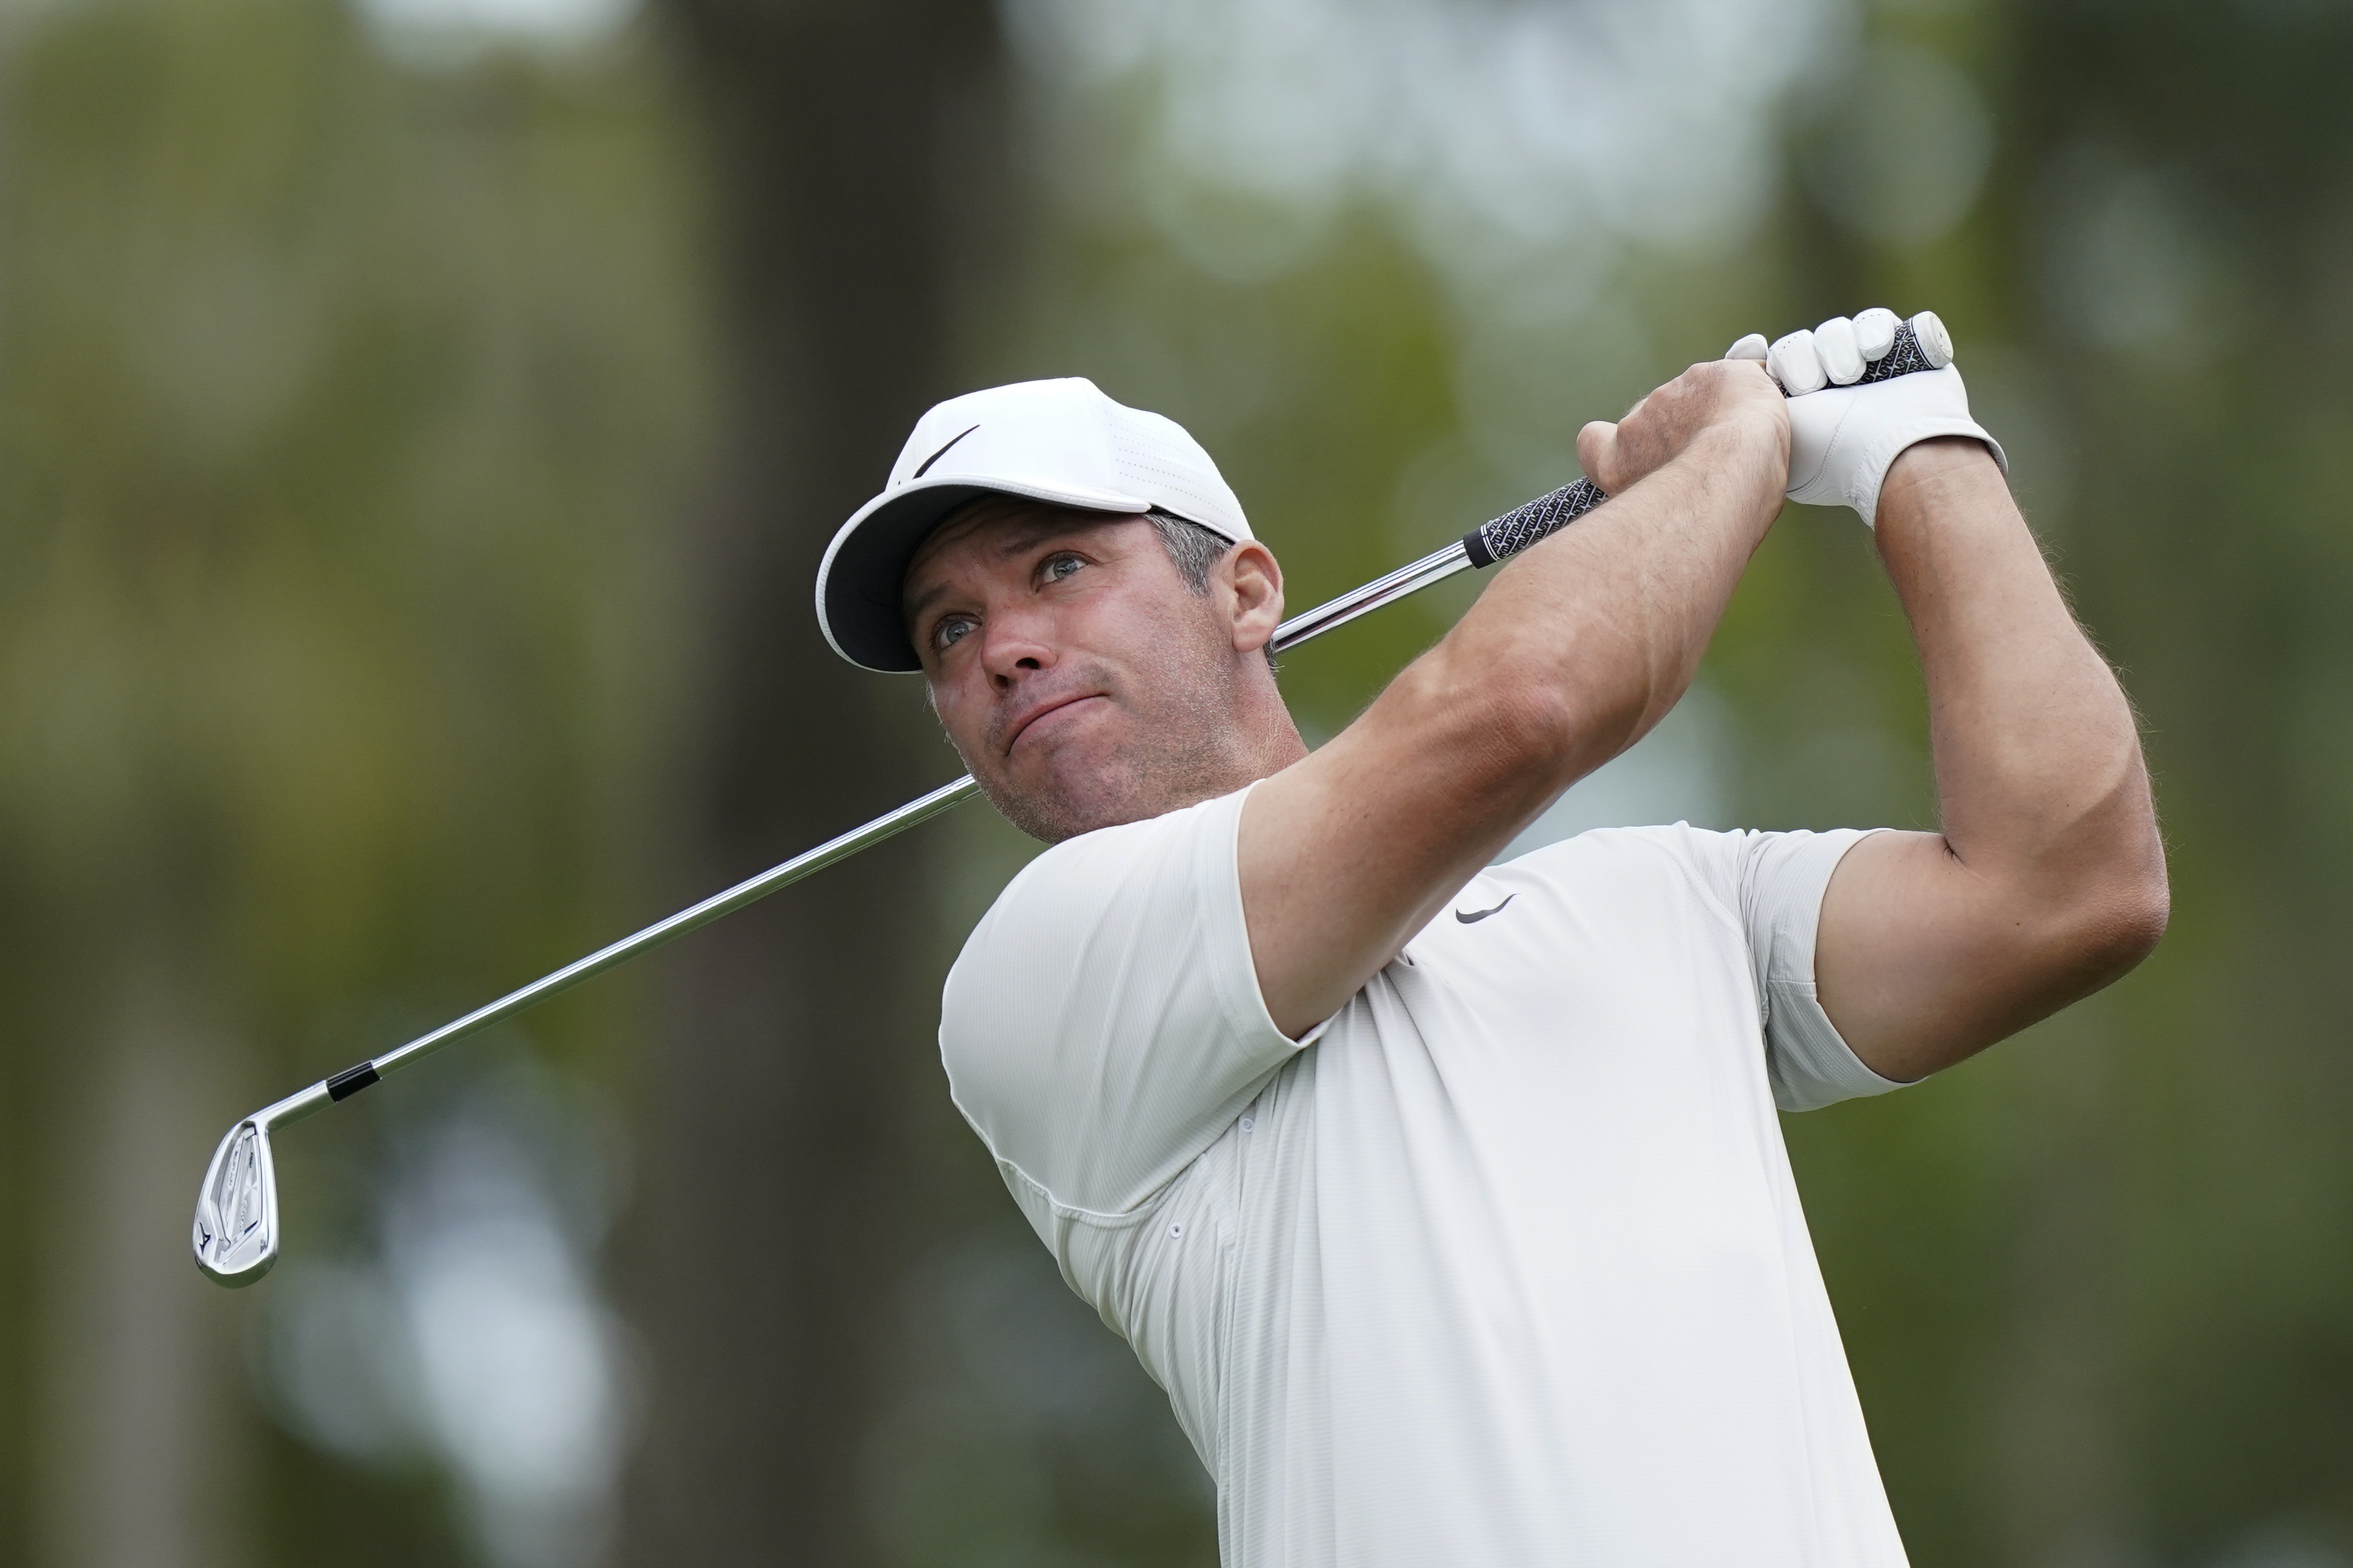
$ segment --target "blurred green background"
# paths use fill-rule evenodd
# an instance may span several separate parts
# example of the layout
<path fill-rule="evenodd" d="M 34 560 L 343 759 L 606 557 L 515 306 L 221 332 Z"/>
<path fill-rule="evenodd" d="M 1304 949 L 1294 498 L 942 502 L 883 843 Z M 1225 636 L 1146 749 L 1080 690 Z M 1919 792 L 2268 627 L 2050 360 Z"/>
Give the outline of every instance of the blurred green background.
<path fill-rule="evenodd" d="M 184 1250 L 195 1178 L 233 1118 L 954 774 L 910 685 L 839 667 L 807 625 L 810 567 L 931 400 L 987 382 L 1073 373 L 1186 423 L 1217 455 L 1305 606 L 1574 476 L 1573 431 L 1732 340 L 1876 304 L 1939 310 L 2056 570 L 2141 708 L 2173 856 L 2176 921 L 2159 953 L 2117 988 L 1921 1089 L 1788 1121 L 1802 1189 L 1900 1524 L 1920 1568 L 2337 1568 L 2353 1563 L 2353 538 L 2344 497 L 2353 472 L 2353 6 L 2325 0 L 26 0 L 0 13 L 0 1563 L 121 1568 L 234 1563 L 1205 1565 L 1216 1556 L 1208 1488 L 1155 1389 L 1061 1284 L 946 1102 L 930 1039 L 937 986 L 966 927 L 1031 847 L 974 807 L 281 1138 L 287 1257 L 257 1290 L 216 1290 Z M 1865 534 L 1846 513 L 1791 507 L 1754 563 L 1693 695 L 1650 741 L 1568 795 L 1535 836 L 1641 820 L 1766 826 L 1934 823 L 1916 663 Z M 1312 741 L 1331 734 L 1477 591 L 1457 584 L 1294 655 L 1283 680 Z"/>

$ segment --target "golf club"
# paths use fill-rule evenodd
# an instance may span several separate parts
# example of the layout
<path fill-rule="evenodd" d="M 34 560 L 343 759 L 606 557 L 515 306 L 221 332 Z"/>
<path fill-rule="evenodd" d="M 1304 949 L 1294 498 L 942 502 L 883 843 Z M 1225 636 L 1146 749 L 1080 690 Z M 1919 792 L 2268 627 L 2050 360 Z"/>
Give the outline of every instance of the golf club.
<path fill-rule="evenodd" d="M 226 1286 L 246 1286 L 266 1274 L 279 1256 L 280 1230 L 270 1137 L 274 1131 L 363 1090 L 397 1068 L 548 999 L 600 973 L 665 944 L 955 806 L 979 791 L 968 774 L 718 894 L 610 944 L 387 1053 L 359 1063 L 251 1114 L 232 1126 L 218 1145 L 199 1188 L 193 1229 L 195 1262 L 206 1276 Z M 1430 555 L 1282 623 L 1271 642 L 1278 654 L 1468 569 L 1482 569 L 1523 551 L 1580 517 L 1608 498 L 1588 479 L 1580 479 L 1489 522 Z M 1860 384 L 1945 366 L 1953 357 L 1949 337 L 1932 311 L 1899 324 L 1886 353 L 1865 368 Z"/>

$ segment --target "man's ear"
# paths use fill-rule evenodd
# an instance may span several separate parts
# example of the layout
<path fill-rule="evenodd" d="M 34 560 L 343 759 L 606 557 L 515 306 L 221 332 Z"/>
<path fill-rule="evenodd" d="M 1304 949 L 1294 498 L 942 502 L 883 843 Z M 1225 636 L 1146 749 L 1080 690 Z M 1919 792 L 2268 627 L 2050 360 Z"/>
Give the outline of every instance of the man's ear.
<path fill-rule="evenodd" d="M 1244 541 L 1234 547 L 1217 564 L 1218 580 L 1229 601 L 1235 648 L 1241 653 L 1255 652 L 1270 642 L 1282 619 L 1283 597 L 1281 568 L 1272 553 L 1259 541 Z"/>

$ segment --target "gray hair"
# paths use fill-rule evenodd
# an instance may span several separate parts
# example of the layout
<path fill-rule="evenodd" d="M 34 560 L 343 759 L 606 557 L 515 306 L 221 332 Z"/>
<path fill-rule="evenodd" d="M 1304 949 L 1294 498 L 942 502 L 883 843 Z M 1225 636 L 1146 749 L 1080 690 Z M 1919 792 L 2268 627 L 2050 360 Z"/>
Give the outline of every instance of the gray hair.
<path fill-rule="evenodd" d="M 1160 539 L 1170 560 L 1190 592 L 1200 596 L 1208 592 L 1210 570 L 1233 546 L 1228 540 L 1208 528 L 1155 508 L 1145 514 Z"/>
<path fill-rule="evenodd" d="M 1211 529 L 1155 508 L 1145 514 L 1157 534 L 1167 555 L 1187 589 L 1198 597 L 1208 595 L 1210 569 L 1234 548 L 1233 543 Z M 1271 669 L 1279 669 L 1271 640 L 1263 650 Z"/>

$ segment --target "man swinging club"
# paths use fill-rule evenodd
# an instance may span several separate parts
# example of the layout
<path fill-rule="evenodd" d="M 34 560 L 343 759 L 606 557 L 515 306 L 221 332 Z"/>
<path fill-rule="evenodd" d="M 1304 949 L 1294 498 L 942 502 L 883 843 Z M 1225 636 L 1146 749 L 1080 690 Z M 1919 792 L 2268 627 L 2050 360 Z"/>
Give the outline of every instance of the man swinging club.
<path fill-rule="evenodd" d="M 1263 652 L 1282 614 L 1282 575 L 1206 454 L 1178 427 L 1071 379 L 1000 387 L 943 403 L 919 423 L 882 492 L 839 531 L 819 573 L 818 613 L 836 650 L 867 668 L 923 672 L 941 722 L 993 803 L 1050 847 L 1013 881 L 973 933 L 947 982 L 940 1039 L 954 1096 L 1066 1279 L 1135 1348 L 1217 1481 L 1222 1561 L 1252 1567 L 1883 1568 L 1904 1561 L 1788 1169 L 1775 1109 L 1803 1110 L 1922 1079 L 2116 978 L 2152 949 L 2167 920 L 2167 876 L 2132 718 L 2114 677 L 2070 617 L 1952 369 L 1849 386 L 1892 318 L 1874 310 L 1738 358 L 1695 365 L 1577 444 L 1609 503 L 1510 562 L 1460 623 L 1325 747 L 1303 745 Z M 1783 495 L 1852 504 L 1876 534 L 1925 663 L 1943 832 L 1715 833 L 1678 826 L 1591 832 L 1501 865 L 1490 861 L 1567 786 L 1634 742 L 1676 702 Z"/>

